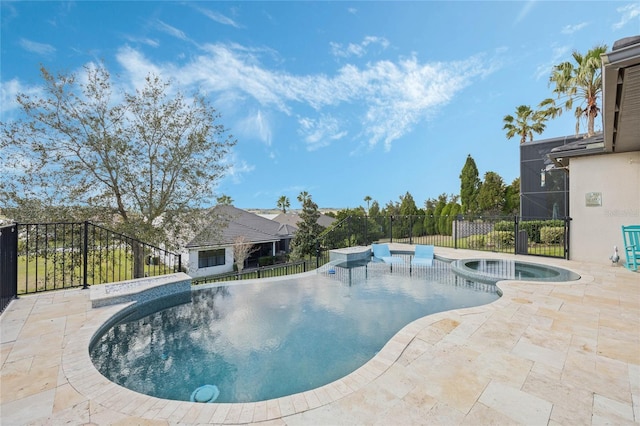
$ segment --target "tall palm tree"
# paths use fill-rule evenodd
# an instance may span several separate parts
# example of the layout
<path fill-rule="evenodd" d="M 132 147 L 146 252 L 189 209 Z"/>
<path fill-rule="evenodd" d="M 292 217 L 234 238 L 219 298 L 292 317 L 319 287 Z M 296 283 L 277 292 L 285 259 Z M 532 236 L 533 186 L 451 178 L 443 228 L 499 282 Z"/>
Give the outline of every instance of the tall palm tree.
<path fill-rule="evenodd" d="M 367 204 L 367 215 L 369 211 L 370 200 L 371 202 L 372 198 L 368 195 L 364 197 L 364 200 Z"/>
<path fill-rule="evenodd" d="M 520 136 L 520 143 L 524 144 L 529 138 L 529 142 L 533 140 L 533 132 L 540 134 L 543 132 L 546 126 L 544 122 L 547 120 L 547 115 L 540 111 L 533 111 L 529 105 L 521 105 L 516 108 L 516 117 L 509 115 L 507 115 L 503 118 L 504 124 L 503 130 L 507 131 L 506 135 L 507 139 L 511 139 L 517 135 Z"/>
<path fill-rule="evenodd" d="M 284 213 L 286 213 L 286 209 L 290 207 L 290 203 L 289 198 L 283 195 L 283 196 L 280 197 L 277 202 L 277 207 Z"/>
<path fill-rule="evenodd" d="M 575 108 L 576 124 L 576 135 L 580 131 L 580 118 L 587 117 L 587 136 L 593 136 L 595 132 L 594 127 L 595 119 L 600 111 L 597 102 L 602 92 L 602 68 L 601 55 L 607 51 L 607 45 L 597 45 L 583 55 L 576 51 L 571 54 L 576 65 L 568 61 L 554 66 L 550 79 L 550 85 L 555 84 L 553 92 L 559 99 L 564 98 L 564 105 L 560 108 L 556 108 L 552 116 L 560 115 L 562 109 L 569 110 L 573 109 L 574 102 L 581 103 Z M 554 100 L 547 99 L 540 104 L 554 105 Z"/>
<path fill-rule="evenodd" d="M 306 191 L 301 191 L 297 198 L 300 203 L 304 206 L 305 201 L 309 200 L 311 198 L 308 192 Z"/>

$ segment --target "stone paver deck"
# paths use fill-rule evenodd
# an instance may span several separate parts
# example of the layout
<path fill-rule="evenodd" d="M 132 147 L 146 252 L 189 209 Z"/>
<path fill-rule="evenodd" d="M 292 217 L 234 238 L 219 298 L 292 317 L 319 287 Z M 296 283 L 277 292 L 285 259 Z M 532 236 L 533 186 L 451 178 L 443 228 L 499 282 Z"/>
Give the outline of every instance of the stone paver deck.
<path fill-rule="evenodd" d="M 640 274 L 604 263 L 597 265 L 570 261 L 436 248 L 436 254 L 452 258 L 490 257 L 510 258 L 564 267 L 581 274 L 581 280 L 568 283 L 502 282 L 503 297 L 490 305 L 429 315 L 404 327 L 370 362 L 346 377 L 328 385 L 296 395 L 262 402 L 239 404 L 202 404 L 164 400 L 142 395 L 113 384 L 97 372 L 88 356 L 88 342 L 99 327 L 124 305 L 92 309 L 87 290 L 74 289 L 26 296 L 12 302 L 0 318 L 0 421 L 1 425 L 114 424 L 164 425 L 169 424 L 240 424 L 259 423 L 277 425 L 358 424 L 529 424 L 533 425 L 586 424 L 640 424 Z"/>

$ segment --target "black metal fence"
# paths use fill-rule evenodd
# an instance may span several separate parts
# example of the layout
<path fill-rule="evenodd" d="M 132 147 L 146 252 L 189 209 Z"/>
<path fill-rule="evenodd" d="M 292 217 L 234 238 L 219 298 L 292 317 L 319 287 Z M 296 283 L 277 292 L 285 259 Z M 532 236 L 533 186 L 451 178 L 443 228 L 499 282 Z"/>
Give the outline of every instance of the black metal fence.
<path fill-rule="evenodd" d="M 145 243 L 89 222 L 79 223 L 56 223 L 18 224 L 12 225 L 15 230 L 14 255 L 6 267 L 15 269 L 16 295 L 58 289 L 93 285 L 149 276 L 158 276 L 182 270 L 180 255 Z M 3 297 L 4 301 L 5 266 L 3 265 L 2 275 Z M 9 242 L 5 248 L 3 238 L 2 257 L 9 248 Z"/>
<path fill-rule="evenodd" d="M 239 271 L 192 279 L 192 284 L 195 285 L 217 282 L 222 282 L 249 279 L 269 278 L 306 272 L 316 267 L 316 259 L 310 260 L 309 259 L 269 266 L 254 268 L 249 268 Z"/>
<path fill-rule="evenodd" d="M 350 216 L 326 229 L 317 239 L 318 255 L 331 249 L 365 245 L 380 242 L 393 242 L 413 244 L 427 244 L 443 247 L 565 258 L 569 259 L 569 242 L 570 218 L 557 219 L 508 217 L 496 217 L 432 216 L 417 215 L 413 216 L 380 216 L 376 217 Z"/>

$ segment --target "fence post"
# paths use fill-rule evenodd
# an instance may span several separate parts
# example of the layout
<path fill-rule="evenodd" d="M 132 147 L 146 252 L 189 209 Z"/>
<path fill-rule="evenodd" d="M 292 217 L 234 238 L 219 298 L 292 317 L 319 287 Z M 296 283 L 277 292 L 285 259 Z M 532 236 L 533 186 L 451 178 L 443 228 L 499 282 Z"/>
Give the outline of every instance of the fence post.
<path fill-rule="evenodd" d="M 565 217 L 564 224 L 565 222 L 565 226 L 564 239 L 565 237 L 564 246 L 564 258 L 569 261 L 570 255 L 570 221 L 573 219 L 570 217 Z"/>
<path fill-rule="evenodd" d="M 89 222 L 84 220 L 83 252 L 83 284 L 82 289 L 88 289 L 88 232 L 88 228 Z"/>
<path fill-rule="evenodd" d="M 368 230 L 368 217 L 365 213 L 364 222 L 364 244 L 365 246 L 369 245 Z"/>
<path fill-rule="evenodd" d="M 413 224 L 412 220 L 413 216 L 411 215 L 409 215 L 409 244 L 412 244 L 412 222 Z"/>
<path fill-rule="evenodd" d="M 390 215 L 389 220 L 390 218 L 390 243 L 393 243 L 393 215 Z"/>
<path fill-rule="evenodd" d="M 461 216 L 459 213 L 454 220 L 454 249 L 457 249 L 458 247 L 458 221 L 460 220 Z"/>
<path fill-rule="evenodd" d="M 519 224 L 518 217 L 516 214 L 514 217 L 514 254 L 518 254 L 518 248 L 519 240 L 518 236 L 519 232 Z"/>

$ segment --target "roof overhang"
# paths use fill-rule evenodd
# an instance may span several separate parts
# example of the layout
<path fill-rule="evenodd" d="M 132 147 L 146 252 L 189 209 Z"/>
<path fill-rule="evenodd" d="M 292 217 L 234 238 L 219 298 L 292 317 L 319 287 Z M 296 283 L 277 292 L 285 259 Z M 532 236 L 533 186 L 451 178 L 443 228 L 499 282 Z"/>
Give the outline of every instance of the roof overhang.
<path fill-rule="evenodd" d="M 604 151 L 610 153 L 640 151 L 640 36 L 635 36 L 622 39 L 615 42 L 612 51 L 606 53 L 601 56 L 602 62 L 603 100 L 604 138 Z"/>
<path fill-rule="evenodd" d="M 569 164 L 570 158 L 574 157 L 601 154 L 605 152 L 605 145 L 603 133 L 599 133 L 591 137 L 572 142 L 555 148 L 547 155 L 558 168 L 566 168 Z"/>

